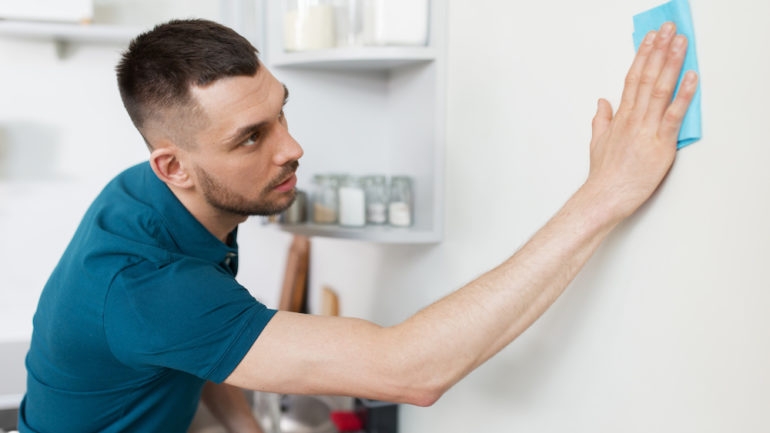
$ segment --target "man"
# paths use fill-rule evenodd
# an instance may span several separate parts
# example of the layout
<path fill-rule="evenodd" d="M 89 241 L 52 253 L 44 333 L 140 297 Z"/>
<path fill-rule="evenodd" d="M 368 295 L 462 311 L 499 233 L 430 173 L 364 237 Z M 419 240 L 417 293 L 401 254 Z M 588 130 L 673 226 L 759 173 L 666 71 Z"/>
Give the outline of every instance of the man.
<path fill-rule="evenodd" d="M 282 108 L 289 91 L 258 62 L 255 48 L 231 30 L 211 22 L 192 20 L 164 23 L 133 41 L 116 70 L 123 103 L 151 151 L 150 161 L 129 169 L 110 182 L 91 206 L 40 297 L 28 359 L 28 388 L 20 413 L 20 430 L 45 432 L 130 431 L 185 431 L 201 397 L 233 431 L 260 431 L 236 387 L 277 392 L 353 395 L 428 407 L 450 387 L 516 338 L 552 304 L 608 233 L 652 194 L 673 163 L 680 124 L 696 89 L 697 76 L 688 71 L 678 95 L 671 101 L 686 50 L 686 39 L 669 23 L 647 36 L 630 68 L 620 106 L 614 115 L 608 101 L 600 99 L 592 130 L 590 171 L 587 180 L 556 215 L 514 256 L 474 281 L 398 325 L 385 328 L 360 319 L 312 316 L 266 309 L 233 279 L 237 269 L 236 228 L 247 216 L 278 213 L 292 203 L 301 148 L 289 133 Z"/>

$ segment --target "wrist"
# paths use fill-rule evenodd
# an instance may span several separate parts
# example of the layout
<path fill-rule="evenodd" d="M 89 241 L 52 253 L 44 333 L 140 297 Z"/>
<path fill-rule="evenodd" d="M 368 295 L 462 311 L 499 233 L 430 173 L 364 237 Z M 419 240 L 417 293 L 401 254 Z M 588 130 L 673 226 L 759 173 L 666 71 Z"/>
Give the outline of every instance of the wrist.
<path fill-rule="evenodd" d="M 617 199 L 617 195 L 604 186 L 587 180 L 572 196 L 565 207 L 570 207 L 585 217 L 585 223 L 592 232 L 608 232 L 628 216 L 623 210 L 622 201 Z"/>

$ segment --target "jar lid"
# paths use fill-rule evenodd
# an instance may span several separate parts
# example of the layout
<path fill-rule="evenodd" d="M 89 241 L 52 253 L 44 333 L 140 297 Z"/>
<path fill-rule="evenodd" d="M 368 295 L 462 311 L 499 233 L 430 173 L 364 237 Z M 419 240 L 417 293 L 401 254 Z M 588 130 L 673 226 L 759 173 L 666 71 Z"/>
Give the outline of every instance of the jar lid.
<path fill-rule="evenodd" d="M 391 183 L 411 183 L 411 177 L 407 176 L 399 175 L 397 176 L 392 176 L 391 179 Z"/>

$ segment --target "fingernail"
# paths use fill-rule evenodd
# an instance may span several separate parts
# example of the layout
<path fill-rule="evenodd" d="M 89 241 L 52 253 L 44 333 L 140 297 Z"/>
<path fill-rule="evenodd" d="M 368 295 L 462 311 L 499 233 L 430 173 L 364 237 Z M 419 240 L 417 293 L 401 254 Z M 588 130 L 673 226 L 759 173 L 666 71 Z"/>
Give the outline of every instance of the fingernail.
<path fill-rule="evenodd" d="M 669 37 L 673 32 L 674 28 L 674 24 L 671 22 L 668 22 L 664 23 L 661 29 L 661 37 L 665 39 Z"/>
<path fill-rule="evenodd" d="M 682 35 L 678 35 L 678 36 L 674 38 L 672 45 L 672 52 L 677 52 L 681 51 L 684 46 L 686 38 Z"/>
<path fill-rule="evenodd" d="M 648 33 L 644 40 L 644 44 L 649 45 L 653 44 L 654 41 L 656 37 L 656 32 L 654 31 L 652 31 Z"/>

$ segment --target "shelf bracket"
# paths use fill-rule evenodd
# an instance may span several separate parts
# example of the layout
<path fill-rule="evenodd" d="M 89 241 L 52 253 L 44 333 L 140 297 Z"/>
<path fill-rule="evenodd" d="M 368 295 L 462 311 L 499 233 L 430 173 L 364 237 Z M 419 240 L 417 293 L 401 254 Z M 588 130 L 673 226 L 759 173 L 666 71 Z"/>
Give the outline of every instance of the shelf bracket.
<path fill-rule="evenodd" d="M 55 49 L 58 59 L 64 60 L 71 56 L 74 51 L 74 49 L 71 42 L 64 39 L 58 38 L 54 40 Z"/>

